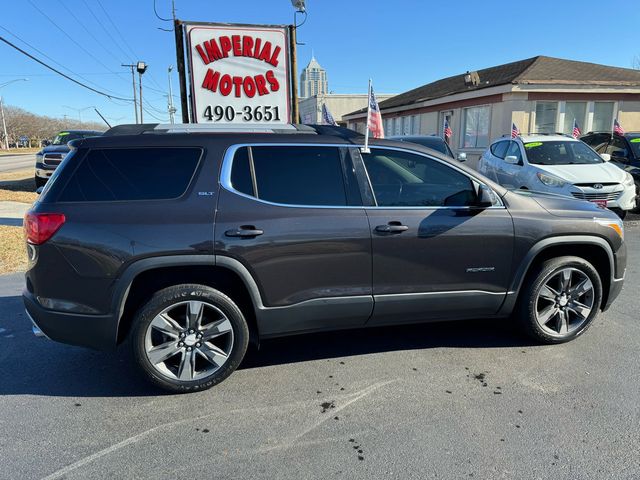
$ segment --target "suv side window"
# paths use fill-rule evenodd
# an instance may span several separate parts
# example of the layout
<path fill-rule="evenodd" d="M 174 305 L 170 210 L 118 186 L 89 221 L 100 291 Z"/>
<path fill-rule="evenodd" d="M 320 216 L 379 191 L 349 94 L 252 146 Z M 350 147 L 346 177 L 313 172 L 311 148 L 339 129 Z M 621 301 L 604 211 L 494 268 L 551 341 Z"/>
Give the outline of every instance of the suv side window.
<path fill-rule="evenodd" d="M 623 155 L 616 155 L 616 158 L 628 158 L 628 152 L 627 145 L 624 139 L 614 136 L 611 141 L 609 145 L 606 149 L 605 153 L 609 154 L 613 154 L 615 152 L 623 152 Z"/>
<path fill-rule="evenodd" d="M 62 202 L 117 201 L 173 199 L 182 196 L 188 187 L 198 165 L 202 152 L 201 148 L 113 148 L 114 149 L 91 149 L 75 170 L 58 199 Z"/>
<path fill-rule="evenodd" d="M 510 142 L 506 141 L 500 141 L 495 143 L 490 147 L 490 149 L 492 154 L 496 157 L 503 159 L 506 155 L 507 148 Z"/>
<path fill-rule="evenodd" d="M 518 164 L 522 166 L 522 156 L 520 147 L 518 143 L 514 141 L 511 141 L 507 150 L 506 153 L 505 157 L 508 156 L 515 156 L 518 160 Z"/>
<path fill-rule="evenodd" d="M 333 147 L 304 146 L 251 146 L 250 157 L 238 151 L 235 158 L 231 176 L 233 186 L 242 192 L 266 201 L 283 204 L 313 206 L 348 206 L 347 193 L 339 148 Z M 253 193 L 249 163 L 252 159 L 257 190 Z"/>
<path fill-rule="evenodd" d="M 462 173 L 442 163 L 423 156 L 405 152 L 383 149 L 372 149 L 370 154 L 361 154 L 364 161 L 378 206 L 404 207 L 465 206 L 473 205 L 476 199 L 476 193 L 471 179 Z"/>

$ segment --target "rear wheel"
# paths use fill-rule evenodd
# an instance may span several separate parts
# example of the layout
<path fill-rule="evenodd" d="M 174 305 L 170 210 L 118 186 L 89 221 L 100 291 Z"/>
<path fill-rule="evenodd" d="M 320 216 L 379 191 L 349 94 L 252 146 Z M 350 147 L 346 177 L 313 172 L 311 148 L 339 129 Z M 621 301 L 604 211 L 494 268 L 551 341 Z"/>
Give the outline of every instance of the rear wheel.
<path fill-rule="evenodd" d="M 602 285 L 599 274 L 589 262 L 581 258 L 567 256 L 547 260 L 528 278 L 523 287 L 517 313 L 524 331 L 533 338 L 544 343 L 550 344 L 567 342 L 582 334 L 591 325 L 599 310 L 602 298 Z"/>
<path fill-rule="evenodd" d="M 151 382 L 164 389 L 175 392 L 187 392 L 207 389 L 224 380 L 238 367 L 247 349 L 249 334 L 247 324 L 241 311 L 231 299 L 221 292 L 207 286 L 186 284 L 170 287 L 159 291 L 137 312 L 131 339 L 134 356 L 138 365 Z"/>

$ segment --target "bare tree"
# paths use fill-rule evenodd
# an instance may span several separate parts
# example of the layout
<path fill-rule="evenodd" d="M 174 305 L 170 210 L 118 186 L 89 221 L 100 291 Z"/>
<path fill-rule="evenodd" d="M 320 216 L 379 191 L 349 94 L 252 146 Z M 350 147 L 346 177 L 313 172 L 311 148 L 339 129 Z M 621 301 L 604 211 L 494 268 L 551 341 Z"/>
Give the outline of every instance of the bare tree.
<path fill-rule="evenodd" d="M 21 136 L 26 136 L 29 140 L 29 146 L 36 147 L 40 145 L 42 140 L 51 139 L 59 132 L 63 130 L 97 130 L 101 131 L 105 130 L 105 125 L 95 122 L 81 122 L 69 119 L 63 119 L 33 114 L 21 108 L 13 106 L 6 106 L 4 110 L 9 143 L 17 143 Z"/>

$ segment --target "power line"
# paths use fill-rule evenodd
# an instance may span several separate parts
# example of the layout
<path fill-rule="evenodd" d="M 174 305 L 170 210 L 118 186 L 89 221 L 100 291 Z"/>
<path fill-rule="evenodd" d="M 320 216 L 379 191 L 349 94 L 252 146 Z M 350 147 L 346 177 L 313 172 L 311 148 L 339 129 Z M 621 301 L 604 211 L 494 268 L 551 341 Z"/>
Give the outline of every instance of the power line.
<path fill-rule="evenodd" d="M 48 15 L 38 7 L 34 4 L 32 0 L 27 0 L 32 6 L 34 8 L 59 30 L 71 41 L 76 45 L 88 55 L 110 72 L 117 73 L 112 70 L 94 55 L 86 49 L 78 42 L 74 39 L 62 28 Z"/>
<path fill-rule="evenodd" d="M 38 63 L 60 75 L 69 80 L 85 88 L 98 94 L 106 97 L 110 99 L 115 99 L 127 101 L 132 101 L 132 99 L 110 95 L 107 93 L 100 91 L 85 84 L 63 73 L 35 57 L 14 44 L 5 38 L 0 35 L 0 40 Z"/>
<path fill-rule="evenodd" d="M 53 63 L 57 65 L 71 74 L 100 89 L 113 93 L 114 91 L 105 88 L 75 72 L 63 65 L 22 38 L 1 25 L 0 24 L 0 29 L 5 31 L 26 45 L 30 48 L 34 50 L 44 57 L 48 59 Z M 115 95 L 120 95 L 116 93 Z"/>
<path fill-rule="evenodd" d="M 153 9 L 156 17 L 161 20 L 166 22 L 170 22 L 174 20 L 171 19 L 167 19 L 160 16 L 157 11 L 156 4 L 156 0 L 153 0 Z"/>
<path fill-rule="evenodd" d="M 89 36 L 106 52 L 114 58 L 118 63 L 120 60 L 111 50 L 107 49 L 103 42 L 102 42 L 86 27 L 85 23 L 80 20 L 66 4 L 64 4 L 62 0 L 57 0 L 62 6 L 75 20 L 76 24 L 80 25 Z"/>
<path fill-rule="evenodd" d="M 129 58 L 130 61 L 133 61 L 129 54 L 124 50 L 120 44 L 106 28 L 104 25 L 104 22 L 101 22 L 91 8 L 87 3 L 86 0 L 82 0 L 84 4 L 87 9 L 91 14 L 96 22 L 103 30 L 111 40 L 113 44 L 117 46 L 119 50 L 123 53 L 125 58 Z"/>

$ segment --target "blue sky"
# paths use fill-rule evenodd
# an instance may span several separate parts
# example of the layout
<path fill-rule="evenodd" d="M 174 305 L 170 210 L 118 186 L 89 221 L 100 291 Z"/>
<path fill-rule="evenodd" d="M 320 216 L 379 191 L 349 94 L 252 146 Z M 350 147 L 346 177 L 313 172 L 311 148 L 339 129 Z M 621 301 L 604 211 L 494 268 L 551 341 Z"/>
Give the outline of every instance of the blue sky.
<path fill-rule="evenodd" d="M 321 65 L 327 70 L 330 90 L 339 93 L 364 93 L 370 76 L 378 93 L 398 93 L 446 76 L 539 55 L 545 55 L 631 68 L 635 57 L 640 55 L 638 36 L 640 13 L 635 0 L 603 1 L 543 1 L 520 3 L 497 0 L 490 2 L 465 1 L 445 2 L 371 0 L 367 1 L 307 0 L 308 19 L 298 32 L 298 41 L 305 43 L 298 50 L 300 69 L 309 61 L 312 49 Z M 147 121 L 166 120 L 167 66 L 176 64 L 173 34 L 157 29 L 171 25 L 156 19 L 152 0 L 3 0 L 0 18 L 0 35 L 57 67 L 47 56 L 103 89 L 125 97 L 131 97 L 131 76 L 120 64 L 142 59 L 151 66 L 144 78 L 145 98 L 149 101 Z M 65 115 L 78 117 L 77 109 L 96 105 L 110 120 L 120 123 L 133 122 L 133 105 L 112 102 L 75 85 L 0 43 L 0 84 L 15 78 L 29 77 L 29 82 L 18 82 L 0 90 L 7 103 L 38 113 L 59 117 Z M 217 22 L 287 24 L 293 21 L 293 9 L 289 0 L 176 0 L 177 15 L 180 19 Z M 160 16 L 170 17 L 170 0 L 156 0 Z M 82 112 L 83 119 L 98 120 L 92 108 Z M 7 30 L 38 49 L 40 53 L 9 34 Z M 174 74 L 174 92 L 177 92 L 177 78 Z"/>

